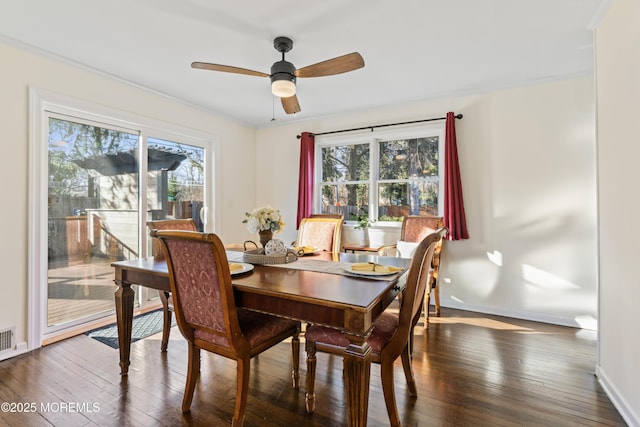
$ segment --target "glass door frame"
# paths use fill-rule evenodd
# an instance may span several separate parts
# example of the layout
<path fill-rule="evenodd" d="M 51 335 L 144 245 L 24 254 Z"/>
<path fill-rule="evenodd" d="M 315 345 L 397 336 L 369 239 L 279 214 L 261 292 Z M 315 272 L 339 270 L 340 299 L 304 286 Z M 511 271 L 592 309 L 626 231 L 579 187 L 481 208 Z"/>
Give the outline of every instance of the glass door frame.
<path fill-rule="evenodd" d="M 50 331 L 47 326 L 48 236 L 47 188 L 48 180 L 48 120 L 51 113 L 109 128 L 121 128 L 129 132 L 139 133 L 138 155 L 140 160 L 139 172 L 138 225 L 139 257 L 147 256 L 146 234 L 147 176 L 147 135 L 203 147 L 205 151 L 205 192 L 204 196 L 205 216 L 203 220 L 205 231 L 215 232 L 215 218 L 219 218 L 219 203 L 215 203 L 216 194 L 220 194 L 221 179 L 214 179 L 220 169 L 220 144 L 217 136 L 102 106 L 40 89 L 29 87 L 29 195 L 28 243 L 31 248 L 28 259 L 28 302 L 27 343 L 29 350 L 39 348 L 44 341 L 55 340 L 56 336 L 70 336 L 87 327 L 86 321 Z M 147 301 L 148 297 L 145 291 L 137 293 L 142 300 Z"/>

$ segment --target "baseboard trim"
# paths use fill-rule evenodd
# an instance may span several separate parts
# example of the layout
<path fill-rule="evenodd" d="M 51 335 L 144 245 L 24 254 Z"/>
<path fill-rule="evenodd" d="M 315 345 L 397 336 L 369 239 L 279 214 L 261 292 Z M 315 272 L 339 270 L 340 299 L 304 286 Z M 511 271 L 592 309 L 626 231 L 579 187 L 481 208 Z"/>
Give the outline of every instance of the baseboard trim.
<path fill-rule="evenodd" d="M 579 324 L 575 319 L 566 317 L 547 315 L 536 313 L 522 311 L 508 310 L 493 307 L 479 306 L 475 306 L 450 300 L 442 303 L 442 307 L 446 307 L 463 310 L 487 314 L 519 319 L 551 324 L 589 330 L 597 330 L 597 320 L 587 323 Z"/>
<path fill-rule="evenodd" d="M 640 426 L 640 415 L 635 412 L 615 386 L 600 366 L 596 365 L 595 373 L 599 382 L 607 395 L 622 417 L 629 426 Z"/>
<path fill-rule="evenodd" d="M 29 350 L 26 342 L 21 342 L 16 345 L 16 349 L 12 351 L 7 351 L 0 355 L 0 361 L 8 359 L 28 352 L 31 350 Z"/>

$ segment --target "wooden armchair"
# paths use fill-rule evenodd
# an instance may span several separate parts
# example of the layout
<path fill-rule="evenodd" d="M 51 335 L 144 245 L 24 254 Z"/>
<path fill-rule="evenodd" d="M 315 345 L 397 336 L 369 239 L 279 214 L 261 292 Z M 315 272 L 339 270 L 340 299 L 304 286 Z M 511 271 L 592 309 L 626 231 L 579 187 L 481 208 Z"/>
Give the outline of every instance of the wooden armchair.
<path fill-rule="evenodd" d="M 443 217 L 433 216 L 408 216 L 403 219 L 400 239 L 397 244 L 388 246 L 381 248 L 379 253 L 382 255 L 391 255 L 395 250 L 395 255 L 405 258 L 411 258 L 412 252 L 420 241 L 429 234 L 444 226 Z M 436 248 L 433 259 L 431 273 L 429 281 L 431 290 L 433 288 L 435 311 L 436 315 L 440 316 L 440 303 L 438 281 L 441 251 L 442 251 L 443 240 L 441 239 Z M 428 315 L 431 291 L 425 295 L 425 309 Z M 426 328 L 429 322 L 425 322 Z"/>
<path fill-rule="evenodd" d="M 165 220 L 148 221 L 147 225 L 150 230 L 169 230 L 198 231 L 196 223 L 193 219 L 169 219 Z M 173 302 L 170 293 L 159 291 L 160 300 L 163 306 L 164 319 L 163 326 L 163 334 L 161 344 L 161 351 L 164 352 L 167 350 L 172 321 Z M 155 238 L 152 241 L 152 254 L 155 259 L 160 260 L 164 259 L 164 255 L 161 242 Z"/>
<path fill-rule="evenodd" d="M 303 218 L 299 227 L 297 240 L 293 242 L 293 246 L 311 246 L 319 249 L 323 251 L 327 251 L 335 253 L 340 253 L 342 248 L 341 235 L 342 237 L 342 228 L 344 220 L 341 218 L 318 217 Z"/>
<path fill-rule="evenodd" d="M 381 364 L 381 376 L 383 393 L 391 426 L 401 426 L 395 398 L 394 381 L 394 362 L 400 355 L 409 391 L 412 397 L 418 395 L 411 363 L 410 345 L 413 328 L 420 315 L 424 296 L 428 285 L 429 269 L 437 243 L 441 240 L 440 231 L 427 235 L 418 245 L 410 265 L 405 287 L 401 295 L 399 313 L 396 315 L 386 310 L 375 322 L 370 336 L 367 340 L 371 348 L 372 362 Z M 344 356 L 351 342 L 340 330 L 317 325 L 308 325 L 305 335 L 307 358 L 307 377 L 306 410 L 311 413 L 315 411 L 315 393 L 314 388 L 317 351 Z"/>
<path fill-rule="evenodd" d="M 224 247 L 218 236 L 213 234 L 178 231 L 166 231 L 152 230 L 151 235 L 161 240 L 166 255 L 171 289 L 178 326 L 188 345 L 188 370 L 182 408 L 183 413 L 189 413 L 197 380 L 200 374 L 200 353 L 201 349 L 235 360 L 237 364 L 237 383 L 232 426 L 242 426 L 247 402 L 251 358 L 291 337 L 293 364 L 293 388 L 299 388 L 299 346 L 300 322 L 236 307 L 228 261 Z"/>

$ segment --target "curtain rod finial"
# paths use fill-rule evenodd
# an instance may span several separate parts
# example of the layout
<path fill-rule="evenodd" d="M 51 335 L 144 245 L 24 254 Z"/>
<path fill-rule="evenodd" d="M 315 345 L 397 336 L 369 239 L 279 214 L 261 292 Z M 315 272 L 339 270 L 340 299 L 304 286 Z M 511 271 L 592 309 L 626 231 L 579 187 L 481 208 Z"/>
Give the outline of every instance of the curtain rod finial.
<path fill-rule="evenodd" d="M 461 119 L 463 118 L 463 114 L 459 114 L 454 117 L 457 119 Z"/>

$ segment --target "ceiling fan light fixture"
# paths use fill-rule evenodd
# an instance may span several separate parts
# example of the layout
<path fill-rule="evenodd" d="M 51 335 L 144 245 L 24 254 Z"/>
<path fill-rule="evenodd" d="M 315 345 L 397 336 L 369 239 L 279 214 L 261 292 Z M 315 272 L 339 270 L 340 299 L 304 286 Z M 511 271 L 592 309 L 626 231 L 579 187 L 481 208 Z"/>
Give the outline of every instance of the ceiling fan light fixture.
<path fill-rule="evenodd" d="M 295 78 L 291 79 L 286 75 L 272 76 L 272 91 L 273 95 L 283 98 L 287 98 L 292 96 L 296 94 Z"/>
<path fill-rule="evenodd" d="M 291 97 L 296 94 L 296 78 L 294 74 L 296 69 L 292 63 L 288 62 L 283 59 L 273 64 L 271 68 L 271 75 L 270 75 L 272 86 L 272 93 L 276 96 L 283 98 Z"/>

